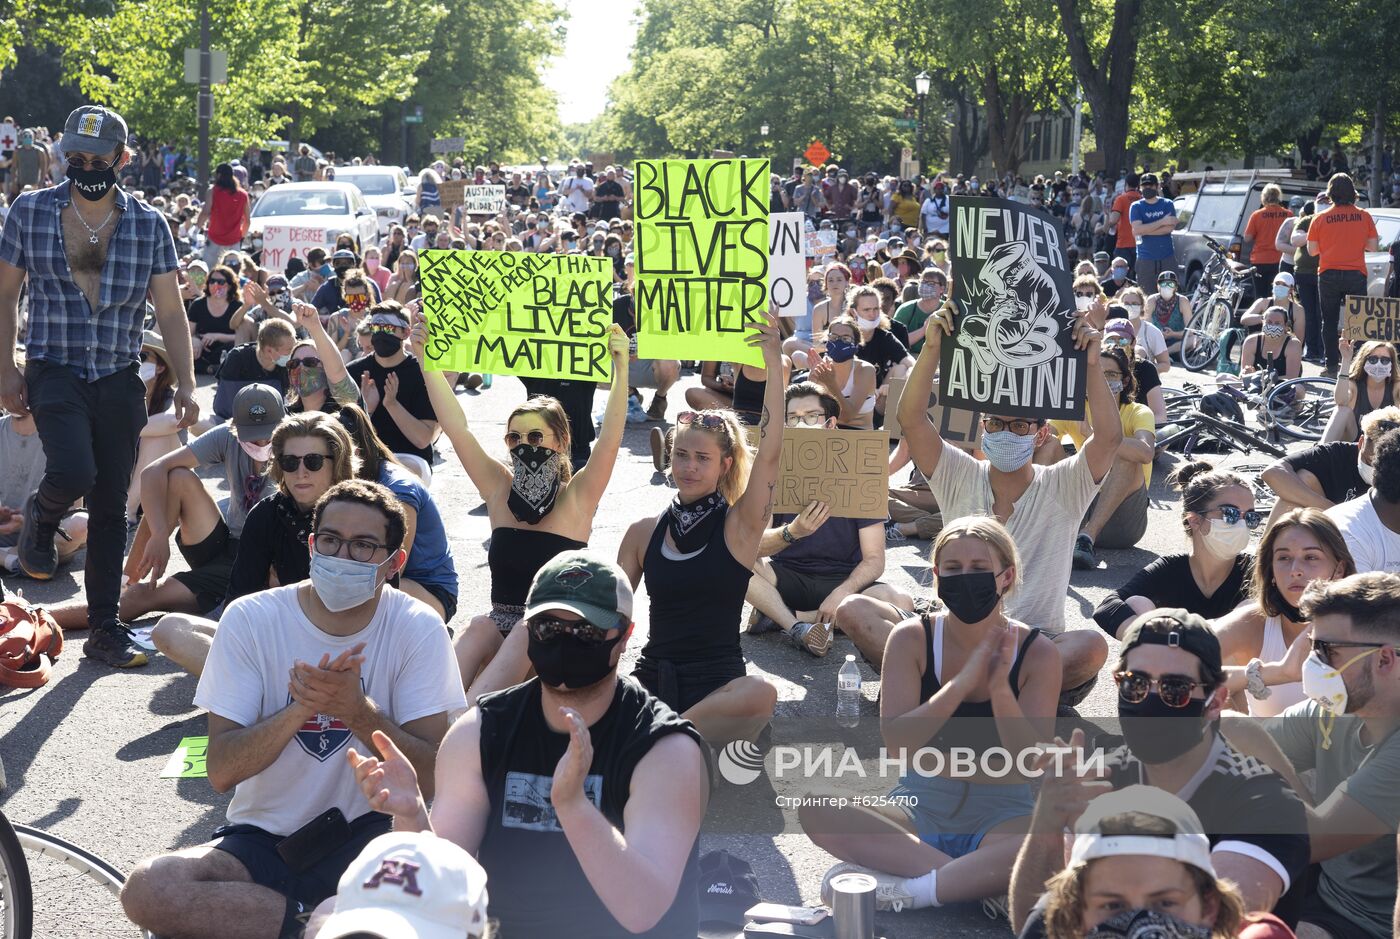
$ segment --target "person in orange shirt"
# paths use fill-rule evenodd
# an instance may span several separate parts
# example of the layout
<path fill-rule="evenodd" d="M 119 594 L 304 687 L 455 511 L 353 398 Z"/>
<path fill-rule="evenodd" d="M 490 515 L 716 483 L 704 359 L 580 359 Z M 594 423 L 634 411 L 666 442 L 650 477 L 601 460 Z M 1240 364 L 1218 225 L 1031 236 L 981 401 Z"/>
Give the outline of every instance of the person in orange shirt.
<path fill-rule="evenodd" d="M 1365 296 L 1367 288 L 1364 252 L 1378 250 L 1378 232 L 1370 213 L 1356 205 L 1357 194 L 1352 180 L 1346 173 L 1337 173 L 1329 179 L 1327 191 L 1332 207 L 1315 215 L 1308 229 L 1307 252 L 1319 259 L 1319 300 L 1326 365 L 1323 374 L 1332 377 L 1337 376 L 1339 363 L 1338 330 L 1342 305 L 1348 295 Z"/>
<path fill-rule="evenodd" d="M 1108 221 L 1109 231 L 1116 231 L 1114 257 L 1121 257 L 1127 260 L 1129 269 L 1135 269 L 1137 260 L 1136 241 L 1129 215 L 1131 205 L 1143 197 L 1139 189 L 1140 174 L 1131 171 L 1125 178 L 1125 191 L 1114 199 Z"/>
<path fill-rule="evenodd" d="M 1276 245 L 1277 230 L 1291 215 L 1288 209 L 1282 206 L 1282 190 L 1277 184 L 1270 183 L 1263 188 L 1261 195 L 1261 207 L 1250 215 L 1243 237 L 1243 253 L 1248 262 L 1254 266 L 1255 297 L 1265 297 L 1269 295 L 1272 283 L 1279 270 L 1281 251 Z"/>

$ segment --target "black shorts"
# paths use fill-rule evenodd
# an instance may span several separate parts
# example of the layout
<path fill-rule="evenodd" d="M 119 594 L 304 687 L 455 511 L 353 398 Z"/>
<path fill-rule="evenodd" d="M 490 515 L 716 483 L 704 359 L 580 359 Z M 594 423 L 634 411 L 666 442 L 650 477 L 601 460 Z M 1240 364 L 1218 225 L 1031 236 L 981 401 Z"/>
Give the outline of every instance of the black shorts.
<path fill-rule="evenodd" d="M 1298 919 L 1300 923 L 1306 922 L 1326 930 L 1335 939 L 1372 939 L 1372 937 L 1384 937 L 1386 933 L 1374 933 L 1327 905 L 1317 890 L 1317 881 L 1320 874 L 1320 865 L 1314 864 L 1308 870 L 1308 888 L 1304 894 Z"/>
<path fill-rule="evenodd" d="M 277 844 L 285 838 L 252 825 L 223 826 L 214 832 L 212 846 L 236 858 L 247 870 L 253 882 L 299 902 L 308 912 L 324 900 L 336 894 L 339 880 L 345 871 L 371 840 L 392 830 L 392 817 L 371 811 L 350 822 L 351 837 L 349 841 L 313 867 L 298 874 L 291 871 L 276 850 Z"/>
<path fill-rule="evenodd" d="M 642 657 L 636 663 L 632 676 L 651 693 L 672 708 L 677 714 L 681 714 L 730 682 L 747 674 L 743 658 L 727 657 L 681 663 L 668 660 L 653 660 Z"/>
<path fill-rule="evenodd" d="M 447 624 L 451 622 L 457 610 L 458 603 L 457 594 L 450 592 L 446 587 L 419 582 L 420 586 L 437 600 L 442 605 L 444 612 L 444 623 Z"/>
<path fill-rule="evenodd" d="M 846 581 L 848 575 L 818 575 L 796 571 L 774 560 L 771 566 L 776 576 L 776 586 L 785 605 L 792 611 L 817 611 L 829 595 Z M 876 581 L 866 586 L 873 586 L 882 582 Z"/>
<path fill-rule="evenodd" d="M 195 594 L 201 616 L 219 606 L 225 598 L 237 552 L 239 539 L 232 537 L 224 520 L 220 519 L 208 536 L 196 545 L 186 545 L 176 535 L 176 544 L 191 570 L 173 573 L 171 577 Z"/>

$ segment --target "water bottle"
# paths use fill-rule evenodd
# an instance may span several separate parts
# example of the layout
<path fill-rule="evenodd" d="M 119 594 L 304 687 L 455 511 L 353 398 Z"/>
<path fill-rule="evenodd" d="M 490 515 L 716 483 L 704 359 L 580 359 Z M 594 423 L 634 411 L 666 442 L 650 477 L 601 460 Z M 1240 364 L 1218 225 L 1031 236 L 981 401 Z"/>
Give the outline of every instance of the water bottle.
<path fill-rule="evenodd" d="M 854 654 L 847 654 L 845 662 L 838 673 L 837 702 L 836 714 L 838 723 L 844 727 L 854 727 L 858 725 L 861 699 L 861 676 Z"/>

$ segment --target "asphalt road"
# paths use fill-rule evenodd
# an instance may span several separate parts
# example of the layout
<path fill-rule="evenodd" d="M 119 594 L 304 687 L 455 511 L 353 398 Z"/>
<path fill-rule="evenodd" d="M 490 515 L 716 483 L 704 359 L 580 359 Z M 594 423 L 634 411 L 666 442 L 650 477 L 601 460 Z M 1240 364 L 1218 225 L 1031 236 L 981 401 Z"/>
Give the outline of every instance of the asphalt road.
<path fill-rule="evenodd" d="M 119 673 L 82 657 L 83 632 L 73 634 L 48 686 L 36 691 L 11 691 L 0 697 L 0 756 L 9 781 L 0 796 L 0 806 L 10 820 L 46 829 L 99 853 L 125 870 L 144 856 L 201 843 L 222 821 L 227 802 L 202 779 L 159 779 L 158 774 L 182 737 L 205 734 L 205 717 L 191 704 L 196 681 L 156 654 L 148 667 Z M 773 806 L 774 788 L 765 782 L 741 787 L 722 782 L 714 792 L 701 850 L 726 849 L 753 864 L 766 901 L 817 904 L 821 877 L 835 860 L 799 833 L 794 816 Z M 827 659 L 817 660 L 773 634 L 743 639 L 752 672 L 772 677 L 780 686 L 779 723 L 822 719 L 834 713 L 836 672 L 853 645 L 840 636 Z M 462 587 L 457 624 L 490 604 L 485 548 L 490 528 L 474 489 L 446 441 L 431 489 L 445 516 Z M 1096 628 L 1088 617 L 1100 598 L 1158 555 L 1184 550 L 1178 501 L 1163 485 L 1170 463 L 1159 462 L 1153 476 L 1150 529 L 1139 549 L 1101 553 L 1106 564 L 1096 571 L 1075 572 L 1066 599 L 1068 629 Z M 652 469 L 648 443 L 650 424 L 628 426 L 621 456 L 595 522 L 592 547 L 613 558 L 626 526 L 642 515 L 659 513 L 674 493 Z M 892 938 L 921 936 L 1005 937 L 1009 930 L 972 906 L 877 916 L 877 934 Z M 460 395 L 475 430 L 494 448 L 509 410 L 524 394 L 514 378 L 498 378 L 490 391 Z M 885 581 L 927 594 L 929 542 L 911 541 L 888 549 Z M 42 604 L 72 597 L 82 588 L 82 568 L 69 566 L 47 584 L 5 575 L 5 587 Z M 36 936 L 92 935 L 96 930 L 76 928 L 61 889 L 48 902 L 49 921 L 36 924 Z M 878 676 L 864 664 L 862 734 L 874 734 Z M 1112 681 L 1103 680 L 1079 710 L 1087 716 L 1113 713 Z M 642 596 L 624 672 L 644 641 L 648 609 Z M 671 393 L 671 416 L 685 406 L 679 388 Z M 199 396 L 203 407 L 212 402 L 212 387 L 206 385 Z M 1170 386 L 1188 378 L 1175 373 L 1166 377 Z M 686 375 L 683 387 L 698 381 Z"/>

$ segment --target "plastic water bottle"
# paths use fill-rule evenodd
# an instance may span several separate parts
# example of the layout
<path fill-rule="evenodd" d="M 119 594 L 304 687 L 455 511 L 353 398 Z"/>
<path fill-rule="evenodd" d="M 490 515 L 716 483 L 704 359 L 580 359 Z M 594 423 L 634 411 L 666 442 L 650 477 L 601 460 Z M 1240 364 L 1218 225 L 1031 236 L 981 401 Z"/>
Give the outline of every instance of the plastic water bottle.
<path fill-rule="evenodd" d="M 854 654 L 847 654 L 845 662 L 838 673 L 836 714 L 838 723 L 844 727 L 856 727 L 859 721 L 861 694 L 861 676 Z"/>

